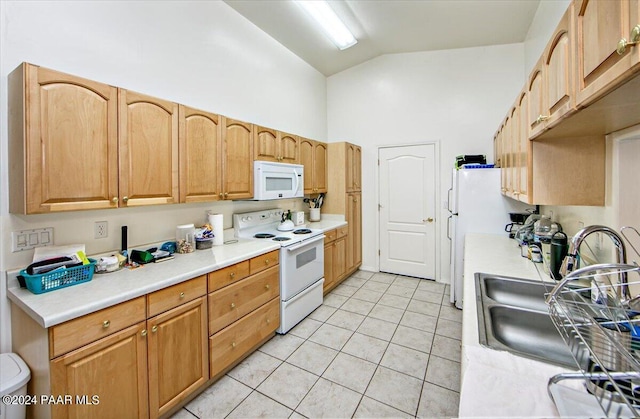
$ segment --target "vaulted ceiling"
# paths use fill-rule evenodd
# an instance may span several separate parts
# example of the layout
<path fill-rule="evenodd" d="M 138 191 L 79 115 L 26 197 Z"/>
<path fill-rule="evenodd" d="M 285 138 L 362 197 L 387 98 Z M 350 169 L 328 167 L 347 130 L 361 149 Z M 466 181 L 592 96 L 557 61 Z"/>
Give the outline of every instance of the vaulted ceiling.
<path fill-rule="evenodd" d="M 225 0 L 227 4 L 261 29 L 326 76 L 331 75 L 381 55 L 386 54 L 462 48 L 523 42 L 541 0 L 330 0 L 330 5 L 359 40 L 355 46 L 341 51 L 325 36 L 301 7 L 291 0 Z"/>

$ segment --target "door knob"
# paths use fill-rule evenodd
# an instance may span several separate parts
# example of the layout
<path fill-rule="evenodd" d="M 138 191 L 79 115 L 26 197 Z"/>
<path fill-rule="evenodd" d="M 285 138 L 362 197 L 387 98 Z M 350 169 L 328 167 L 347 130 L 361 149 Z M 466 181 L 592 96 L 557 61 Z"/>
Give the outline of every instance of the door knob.
<path fill-rule="evenodd" d="M 428 222 L 430 223 L 434 221 L 434 219 L 430 217 L 426 219 L 423 219 L 423 222 Z"/>

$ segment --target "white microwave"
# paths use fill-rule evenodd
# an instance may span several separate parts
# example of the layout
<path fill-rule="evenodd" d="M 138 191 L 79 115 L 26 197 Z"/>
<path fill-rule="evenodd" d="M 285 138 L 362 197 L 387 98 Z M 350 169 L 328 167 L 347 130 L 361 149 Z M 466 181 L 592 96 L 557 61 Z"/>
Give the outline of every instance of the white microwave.
<path fill-rule="evenodd" d="M 304 174 L 303 165 L 282 163 L 278 163 L 263 161 L 254 161 L 254 200 L 270 200 L 303 197 L 304 187 Z"/>

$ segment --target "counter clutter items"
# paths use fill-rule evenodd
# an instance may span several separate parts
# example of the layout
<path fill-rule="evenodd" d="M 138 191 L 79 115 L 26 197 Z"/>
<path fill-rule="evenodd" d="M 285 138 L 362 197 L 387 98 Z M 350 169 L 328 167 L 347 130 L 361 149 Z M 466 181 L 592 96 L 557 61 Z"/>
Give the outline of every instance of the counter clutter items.
<path fill-rule="evenodd" d="M 84 252 L 84 245 L 69 245 L 67 246 L 52 246 L 45 249 L 37 248 L 34 254 L 33 263 L 19 273 L 18 278 L 20 285 L 35 294 L 39 294 L 89 281 L 92 279 L 96 260 L 87 258 Z"/>
<path fill-rule="evenodd" d="M 168 417 L 188 401 L 192 394 L 202 391 L 270 338 L 280 324 L 278 241 L 237 238 L 237 243 L 181 255 L 168 264 L 147 263 L 143 269 L 125 269 L 98 277 L 83 285 L 37 296 L 19 287 L 15 270 L 7 273 L 7 295 L 10 300 L 13 348 L 28 364 L 42 366 L 30 382 L 29 393 L 34 394 L 84 394 L 81 387 L 100 389 L 100 405 L 90 407 L 106 416 L 137 417 L 141 408 L 145 417 Z M 40 405 L 27 407 L 32 417 L 76 417 L 82 405 Z M 342 221 L 322 222 L 321 229 L 333 229 L 346 223 Z M 105 376 L 115 372 L 113 380 L 104 380 Z M 234 232 L 226 231 L 230 239 Z"/>

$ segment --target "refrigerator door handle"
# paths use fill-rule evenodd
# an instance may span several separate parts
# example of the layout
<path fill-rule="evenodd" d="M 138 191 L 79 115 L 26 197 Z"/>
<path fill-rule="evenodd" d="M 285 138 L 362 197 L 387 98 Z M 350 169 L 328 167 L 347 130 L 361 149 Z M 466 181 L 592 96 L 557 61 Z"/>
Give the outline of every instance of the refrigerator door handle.
<path fill-rule="evenodd" d="M 447 237 L 451 242 L 452 238 L 450 234 L 450 225 L 452 220 L 453 214 L 449 216 L 447 220 Z"/>
<path fill-rule="evenodd" d="M 451 192 L 453 191 L 453 187 L 452 187 L 448 189 L 447 194 L 447 209 L 449 212 L 453 212 L 452 208 L 451 207 Z"/>

